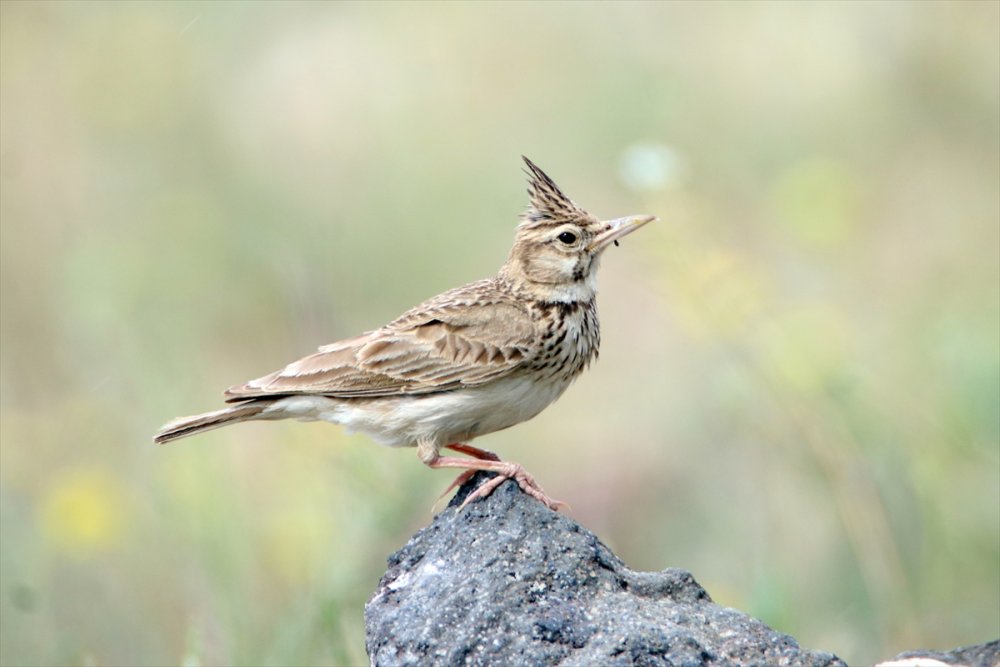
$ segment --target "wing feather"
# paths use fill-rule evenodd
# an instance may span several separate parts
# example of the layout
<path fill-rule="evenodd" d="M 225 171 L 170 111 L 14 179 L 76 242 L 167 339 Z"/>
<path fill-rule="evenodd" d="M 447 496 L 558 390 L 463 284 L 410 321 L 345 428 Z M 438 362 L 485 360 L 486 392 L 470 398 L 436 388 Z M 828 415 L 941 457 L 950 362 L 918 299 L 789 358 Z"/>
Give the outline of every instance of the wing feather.
<path fill-rule="evenodd" d="M 445 293 L 411 310 L 383 328 L 328 345 L 278 371 L 226 391 L 227 401 L 238 401 L 267 396 L 309 393 L 342 398 L 424 394 L 483 384 L 515 372 L 531 359 L 536 330 L 532 317 L 514 298 L 499 292 L 483 300 L 484 281 Z"/>

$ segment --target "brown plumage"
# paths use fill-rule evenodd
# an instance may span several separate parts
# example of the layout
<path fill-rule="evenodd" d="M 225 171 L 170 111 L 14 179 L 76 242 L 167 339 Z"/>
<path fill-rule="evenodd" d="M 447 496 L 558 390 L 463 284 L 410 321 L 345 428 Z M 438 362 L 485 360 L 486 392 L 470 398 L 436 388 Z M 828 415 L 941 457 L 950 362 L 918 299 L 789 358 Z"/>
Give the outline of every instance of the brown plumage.
<path fill-rule="evenodd" d="M 164 426 L 153 440 L 161 443 L 240 421 L 277 419 L 326 420 L 366 433 L 384 445 L 415 446 L 422 461 L 432 467 L 465 468 L 453 486 L 480 469 L 499 473 L 467 499 L 488 495 L 503 479 L 512 478 L 527 492 L 554 509 L 561 504 L 547 497 L 522 467 L 467 444 L 471 439 L 531 419 L 560 395 L 597 355 L 600 337 L 595 301 L 595 274 L 601 254 L 609 244 L 655 218 L 645 215 L 602 222 L 575 204 L 530 160 L 523 158 L 528 168 L 530 207 L 522 214 L 510 255 L 496 276 L 452 289 L 422 303 L 381 328 L 325 346 L 278 371 L 227 390 L 224 397 L 233 406 L 211 413 L 178 419 Z M 442 447 L 470 455 L 472 459 L 440 456 Z"/>

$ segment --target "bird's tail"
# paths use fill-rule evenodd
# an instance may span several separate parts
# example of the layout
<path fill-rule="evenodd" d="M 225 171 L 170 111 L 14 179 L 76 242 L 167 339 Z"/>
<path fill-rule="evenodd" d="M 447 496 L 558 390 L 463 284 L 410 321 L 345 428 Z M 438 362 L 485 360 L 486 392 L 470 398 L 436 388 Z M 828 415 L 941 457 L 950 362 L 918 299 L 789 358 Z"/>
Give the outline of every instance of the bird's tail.
<path fill-rule="evenodd" d="M 162 444 L 178 439 L 231 424 L 254 419 L 267 418 L 260 415 L 273 403 L 269 400 L 258 400 L 242 403 L 212 412 L 191 416 L 178 418 L 164 425 L 153 438 L 155 443 Z"/>

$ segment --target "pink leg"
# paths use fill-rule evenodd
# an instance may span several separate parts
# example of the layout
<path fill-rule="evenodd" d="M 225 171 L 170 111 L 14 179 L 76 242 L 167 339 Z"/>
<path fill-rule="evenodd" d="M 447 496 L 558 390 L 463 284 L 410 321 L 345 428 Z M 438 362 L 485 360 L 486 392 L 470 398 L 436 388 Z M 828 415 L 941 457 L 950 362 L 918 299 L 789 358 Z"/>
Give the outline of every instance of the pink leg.
<path fill-rule="evenodd" d="M 531 475 L 519 464 L 511 462 L 474 459 L 466 459 L 455 457 L 443 457 L 439 456 L 426 463 L 430 468 L 462 468 L 466 470 L 460 477 L 479 470 L 495 472 L 499 475 L 485 482 L 466 498 L 461 507 L 478 498 L 485 498 L 507 479 L 514 479 L 525 493 L 540 501 L 550 509 L 556 511 L 567 504 L 547 496 Z"/>
<path fill-rule="evenodd" d="M 482 449 L 463 443 L 452 443 L 444 446 L 445 447 L 481 460 L 500 461 L 500 457 L 491 451 Z M 437 500 L 439 500 L 448 494 L 451 490 L 461 486 L 479 471 L 474 469 L 469 469 L 458 475 L 451 483 L 440 495 Z"/>
<path fill-rule="evenodd" d="M 495 461 L 500 461 L 499 456 L 491 451 L 482 449 L 463 443 L 453 443 L 445 445 L 445 448 L 451 449 L 458 452 L 466 454 L 477 459 Z"/>

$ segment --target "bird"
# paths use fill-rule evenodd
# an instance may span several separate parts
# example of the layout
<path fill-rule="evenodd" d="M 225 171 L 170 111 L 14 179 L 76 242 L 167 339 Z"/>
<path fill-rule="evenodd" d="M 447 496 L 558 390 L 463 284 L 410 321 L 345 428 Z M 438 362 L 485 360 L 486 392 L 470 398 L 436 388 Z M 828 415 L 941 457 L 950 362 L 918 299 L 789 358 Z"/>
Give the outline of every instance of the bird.
<path fill-rule="evenodd" d="M 495 276 L 464 285 L 432 297 L 379 328 L 329 344 L 279 370 L 225 390 L 227 408 L 177 419 L 165 424 L 153 438 L 159 444 L 244 421 L 289 419 L 333 422 L 390 447 L 414 447 L 421 462 L 433 469 L 452 468 L 462 471 L 441 497 L 480 471 L 496 473 L 467 496 L 463 505 L 488 495 L 503 482 L 512 478 L 523 491 L 556 512 L 566 503 L 550 498 L 523 466 L 469 444 L 474 438 L 505 429 L 534 417 L 556 400 L 599 354 L 600 329 L 596 303 L 596 275 L 602 255 L 611 244 L 658 218 L 650 215 L 635 215 L 603 221 L 576 204 L 532 161 L 522 155 L 528 178 L 529 207 L 521 214 L 509 255 Z M 442 456 L 444 448 L 466 456 Z"/>

